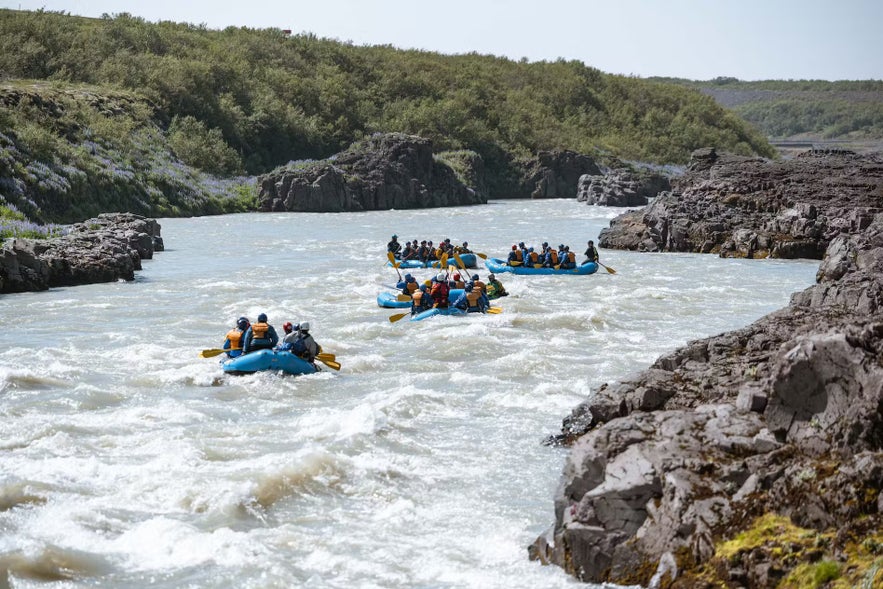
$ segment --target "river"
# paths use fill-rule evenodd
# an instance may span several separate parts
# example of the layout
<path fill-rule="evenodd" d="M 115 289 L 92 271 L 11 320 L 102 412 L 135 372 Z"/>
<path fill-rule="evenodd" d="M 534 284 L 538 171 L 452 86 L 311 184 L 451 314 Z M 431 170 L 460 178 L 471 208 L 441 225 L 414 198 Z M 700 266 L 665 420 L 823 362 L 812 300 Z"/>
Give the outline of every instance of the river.
<path fill-rule="evenodd" d="M 515 242 L 566 244 L 579 253 L 622 210 L 587 206 L 572 200 L 495 201 L 486 206 L 338 214 L 252 214 L 160 220 L 167 250 L 146 261 L 136 280 L 0 296 L 0 495 L 0 569 L 9 568 L 13 587 L 53 587 L 266 588 L 303 586 L 337 588 L 583 587 L 558 568 L 527 561 L 527 546 L 553 522 L 553 497 L 568 450 L 541 445 L 571 409 L 600 386 L 646 367 L 661 354 L 694 339 L 741 327 L 786 304 L 791 293 L 813 284 L 818 261 L 724 260 L 711 255 L 647 254 L 601 250 L 601 261 L 617 271 L 586 276 L 499 276 L 511 295 L 498 301 L 502 314 L 388 322 L 394 311 L 377 308 L 375 295 L 398 278 L 384 256 L 388 238 L 468 241 L 474 250 L 502 258 Z M 198 358 L 200 349 L 218 347 L 238 315 L 254 318 L 262 311 L 281 333 L 282 322 L 310 320 L 315 339 L 342 364 L 342 369 L 294 378 L 271 374 L 224 376 L 216 359 Z"/>

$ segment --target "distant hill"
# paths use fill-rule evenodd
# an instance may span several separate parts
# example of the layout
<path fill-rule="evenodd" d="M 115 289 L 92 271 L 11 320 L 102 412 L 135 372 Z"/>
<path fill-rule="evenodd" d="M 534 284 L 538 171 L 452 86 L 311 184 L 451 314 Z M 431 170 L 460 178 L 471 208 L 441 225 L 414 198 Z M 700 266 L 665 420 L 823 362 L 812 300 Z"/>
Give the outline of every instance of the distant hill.
<path fill-rule="evenodd" d="M 883 144 L 883 80 L 847 81 L 795 80 L 742 81 L 734 78 L 717 78 L 706 81 L 694 81 L 670 78 L 651 78 L 656 81 L 679 84 L 696 89 L 712 97 L 719 103 L 754 125 L 772 141 L 784 143 L 788 141 L 851 142 L 859 144 Z"/>

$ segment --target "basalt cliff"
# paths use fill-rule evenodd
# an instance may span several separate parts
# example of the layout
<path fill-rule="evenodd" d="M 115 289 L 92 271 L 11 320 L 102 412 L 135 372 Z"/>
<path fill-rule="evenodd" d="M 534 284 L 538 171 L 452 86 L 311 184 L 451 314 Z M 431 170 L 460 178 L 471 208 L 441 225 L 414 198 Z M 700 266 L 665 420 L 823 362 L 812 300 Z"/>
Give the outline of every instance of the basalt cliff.
<path fill-rule="evenodd" d="M 615 384 L 605 384 L 566 418 L 561 432 L 549 441 L 572 446 L 555 500 L 555 523 L 528 549 L 532 558 L 559 565 L 583 581 L 633 583 L 655 588 L 738 587 L 883 587 L 883 164 L 880 157 L 840 153 L 808 153 L 794 160 L 777 162 L 721 156 L 704 149 L 672 192 L 645 208 L 614 220 L 601 243 L 634 249 L 716 252 L 723 256 L 823 257 L 814 286 L 792 296 L 790 305 L 742 329 L 693 342 L 658 359 L 652 366 Z"/>

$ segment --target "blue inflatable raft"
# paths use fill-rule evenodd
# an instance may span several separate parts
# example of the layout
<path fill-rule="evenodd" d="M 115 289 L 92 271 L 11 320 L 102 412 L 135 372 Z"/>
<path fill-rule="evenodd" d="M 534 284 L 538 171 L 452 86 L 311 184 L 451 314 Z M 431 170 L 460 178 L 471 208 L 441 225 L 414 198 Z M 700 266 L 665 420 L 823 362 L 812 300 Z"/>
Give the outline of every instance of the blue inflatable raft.
<path fill-rule="evenodd" d="M 318 369 L 312 364 L 286 351 L 278 351 L 263 349 L 221 362 L 224 373 L 235 374 L 249 374 L 261 371 L 280 371 L 294 375 L 315 373 Z"/>
<path fill-rule="evenodd" d="M 543 267 L 538 268 L 521 266 L 510 266 L 503 260 L 496 258 L 488 258 L 485 262 L 486 268 L 493 273 L 502 273 L 507 272 L 519 275 L 541 275 L 545 274 L 566 275 L 588 275 L 597 272 L 598 268 L 598 264 L 594 262 L 586 262 L 574 268 L 566 269 L 559 269 Z"/>
<path fill-rule="evenodd" d="M 422 262 L 418 260 L 410 259 L 398 263 L 400 268 L 408 269 L 417 268 L 424 268 L 433 267 L 437 268 L 440 263 L 436 260 L 427 262 Z M 476 255 L 472 253 L 468 253 L 464 254 L 458 254 L 464 265 L 468 268 L 477 268 L 477 262 Z M 448 265 L 457 266 L 456 260 L 452 255 L 448 259 Z M 386 264 L 392 266 L 391 261 Z"/>
<path fill-rule="evenodd" d="M 411 308 L 411 301 L 398 301 L 397 296 L 401 293 L 397 292 L 382 292 L 377 295 L 377 305 L 384 308 Z"/>

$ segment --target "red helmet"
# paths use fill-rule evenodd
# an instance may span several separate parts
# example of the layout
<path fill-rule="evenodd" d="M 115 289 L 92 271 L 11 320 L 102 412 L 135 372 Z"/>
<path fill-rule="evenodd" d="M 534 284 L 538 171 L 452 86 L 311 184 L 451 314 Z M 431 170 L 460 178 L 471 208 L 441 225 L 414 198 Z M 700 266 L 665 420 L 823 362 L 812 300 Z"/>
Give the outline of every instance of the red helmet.
<path fill-rule="evenodd" d="M 290 333 L 291 332 L 293 327 L 291 322 L 286 321 L 283 325 L 283 328 L 286 333 Z"/>
<path fill-rule="evenodd" d="M 516 250 L 517 248 L 517 246 L 516 245 L 512 245 L 512 250 Z"/>
<path fill-rule="evenodd" d="M 455 273 L 453 276 L 453 279 L 459 281 L 461 277 L 459 273 Z"/>

